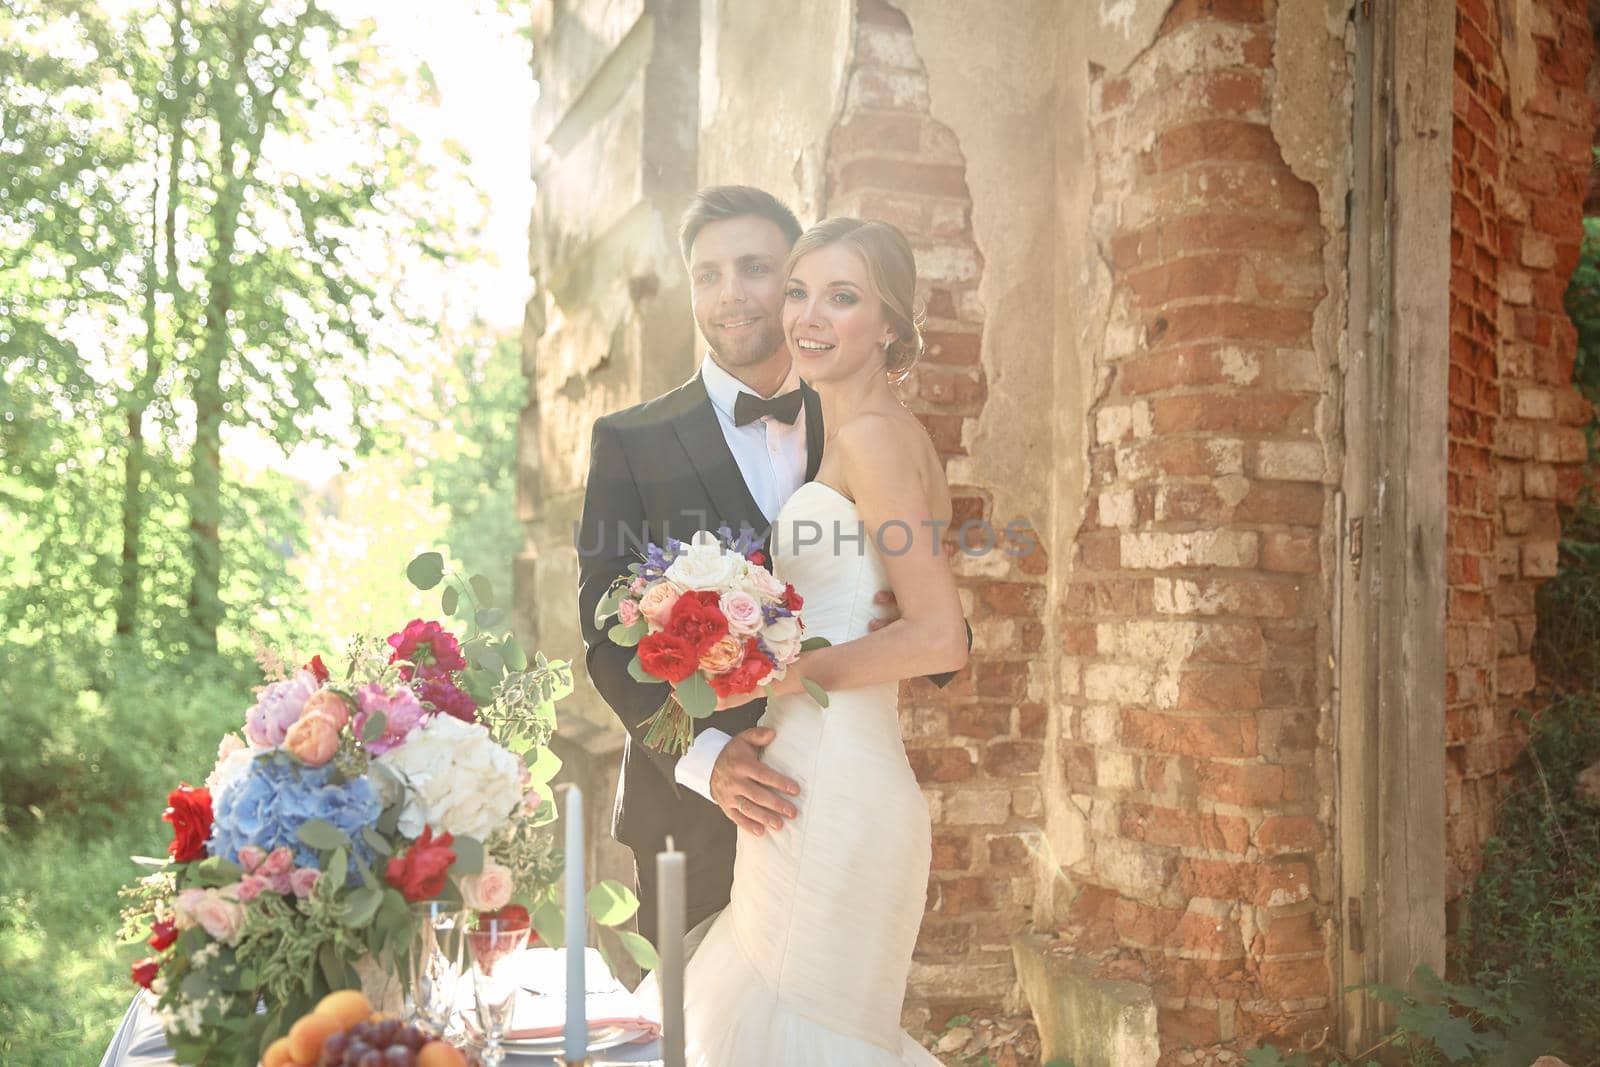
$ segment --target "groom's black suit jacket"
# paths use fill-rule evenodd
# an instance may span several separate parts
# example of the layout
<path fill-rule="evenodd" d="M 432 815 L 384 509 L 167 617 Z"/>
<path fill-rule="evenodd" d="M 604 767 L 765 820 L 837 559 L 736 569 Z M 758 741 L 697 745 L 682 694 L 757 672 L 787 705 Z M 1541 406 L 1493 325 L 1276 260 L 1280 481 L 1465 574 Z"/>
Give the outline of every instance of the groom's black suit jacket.
<path fill-rule="evenodd" d="M 725 524 L 737 533 L 743 523 L 762 533 L 769 525 L 743 479 L 699 374 L 683 385 L 655 399 L 598 419 L 593 427 L 590 467 L 578 537 L 580 618 L 589 676 L 628 731 L 613 816 L 612 835 L 634 850 L 640 866 L 642 929 L 654 924 L 653 886 L 654 856 L 670 833 L 676 847 L 686 852 L 690 925 L 727 904 L 737 829 L 715 804 L 675 782 L 676 759 L 643 744 L 643 725 L 671 692 L 666 683 L 641 684 L 626 669 L 636 650 L 612 644 L 594 618 L 595 607 L 616 578 L 639 560 L 642 543 L 664 545 L 669 536 L 682 540 Z M 820 462 L 823 438 L 820 402 L 812 389 L 802 384 L 808 455 L 806 481 L 814 479 Z M 755 724 L 766 707 L 762 699 L 696 722 L 696 731 L 711 725 L 732 735 Z"/>

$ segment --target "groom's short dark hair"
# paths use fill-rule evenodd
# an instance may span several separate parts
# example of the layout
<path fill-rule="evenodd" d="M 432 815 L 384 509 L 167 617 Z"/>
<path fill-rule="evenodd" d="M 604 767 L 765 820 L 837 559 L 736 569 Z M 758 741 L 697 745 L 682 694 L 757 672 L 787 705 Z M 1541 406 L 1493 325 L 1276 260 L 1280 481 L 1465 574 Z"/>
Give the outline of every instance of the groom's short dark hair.
<path fill-rule="evenodd" d="M 799 237 L 803 229 L 791 210 L 770 193 L 754 187 L 739 185 L 706 186 L 697 192 L 685 212 L 680 223 L 679 240 L 685 263 L 689 261 L 693 244 L 699 232 L 708 224 L 725 219 L 746 216 L 755 216 L 768 219 L 777 225 L 791 246 Z"/>

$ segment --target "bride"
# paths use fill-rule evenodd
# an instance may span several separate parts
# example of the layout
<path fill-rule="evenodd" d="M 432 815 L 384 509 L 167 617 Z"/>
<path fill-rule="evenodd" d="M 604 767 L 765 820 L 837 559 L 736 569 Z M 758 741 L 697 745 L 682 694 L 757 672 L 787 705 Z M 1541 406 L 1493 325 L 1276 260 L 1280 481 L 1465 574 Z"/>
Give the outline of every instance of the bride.
<path fill-rule="evenodd" d="M 967 636 L 957 588 L 937 535 L 952 513 L 941 462 L 927 434 L 891 391 L 921 350 L 911 311 L 916 279 L 913 254 L 903 234 L 885 222 L 835 217 L 805 232 L 790 254 L 783 320 L 786 340 L 801 377 L 818 390 L 827 434 L 818 476 L 791 495 L 773 526 L 774 571 L 802 594 L 807 636 L 827 636 L 832 646 L 806 653 L 773 690 L 761 724 L 777 730 L 764 761 L 801 784 L 800 814 L 781 829 L 760 836 L 739 832 L 730 905 L 714 919 L 689 963 L 685 983 L 687 1062 L 708 1067 L 938 1064 L 899 1027 L 906 981 L 925 903 L 931 850 L 928 806 L 905 756 L 897 707 L 898 681 L 962 668 L 967 660 Z M 869 633 L 874 596 L 888 582 L 901 618 Z M 801 677 L 820 683 L 831 697 L 825 710 L 804 694 Z"/>

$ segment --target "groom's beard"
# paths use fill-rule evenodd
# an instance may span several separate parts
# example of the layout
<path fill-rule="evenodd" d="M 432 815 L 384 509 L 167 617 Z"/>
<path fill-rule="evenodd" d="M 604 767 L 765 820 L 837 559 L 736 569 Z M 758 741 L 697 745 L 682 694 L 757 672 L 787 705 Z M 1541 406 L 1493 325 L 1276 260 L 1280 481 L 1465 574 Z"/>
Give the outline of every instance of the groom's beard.
<path fill-rule="evenodd" d="M 781 354 L 785 346 L 782 324 L 772 316 L 765 316 L 762 321 L 759 329 L 744 336 L 729 337 L 718 330 L 709 341 L 709 345 L 720 363 L 726 369 L 745 368 L 760 364 Z"/>

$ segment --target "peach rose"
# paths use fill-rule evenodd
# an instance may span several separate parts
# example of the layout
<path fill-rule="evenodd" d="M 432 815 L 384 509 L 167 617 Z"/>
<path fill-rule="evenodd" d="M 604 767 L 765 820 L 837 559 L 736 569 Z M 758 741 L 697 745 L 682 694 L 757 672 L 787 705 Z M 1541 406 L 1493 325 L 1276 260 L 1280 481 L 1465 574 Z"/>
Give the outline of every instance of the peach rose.
<path fill-rule="evenodd" d="M 667 625 L 673 607 L 680 595 L 679 591 L 671 582 L 662 580 L 645 591 L 639 602 L 639 610 L 653 627 L 658 629 Z"/>
<path fill-rule="evenodd" d="M 727 620 L 730 633 L 749 636 L 759 632 L 763 623 L 762 607 L 756 597 L 746 592 L 734 591 L 723 595 L 720 599 L 719 606 Z"/>
<path fill-rule="evenodd" d="M 730 635 L 725 635 L 710 647 L 702 656 L 699 662 L 699 668 L 710 674 L 719 674 L 727 672 L 740 663 L 743 657 L 744 642 Z"/>
<path fill-rule="evenodd" d="M 342 730 L 348 721 L 351 713 L 350 702 L 335 691 L 324 688 L 319 690 L 309 698 L 302 712 L 302 717 L 314 714 L 323 714 L 331 720 L 336 728 Z"/>
<path fill-rule="evenodd" d="M 244 910 L 237 898 L 238 884 L 220 889 L 204 890 L 192 889 L 181 892 L 175 903 L 177 924 L 181 929 L 198 923 L 213 939 L 232 946 L 237 943 L 244 916 Z"/>
<path fill-rule="evenodd" d="M 325 715 L 319 713 L 304 716 L 291 726 L 284 738 L 284 747 L 308 766 L 323 766 L 336 754 L 338 747 L 338 729 L 332 720 Z"/>
<path fill-rule="evenodd" d="M 464 876 L 459 881 L 463 902 L 467 908 L 476 911 L 495 911 L 509 904 L 513 888 L 513 881 L 511 871 L 502 865 L 486 860 L 479 874 Z"/>

